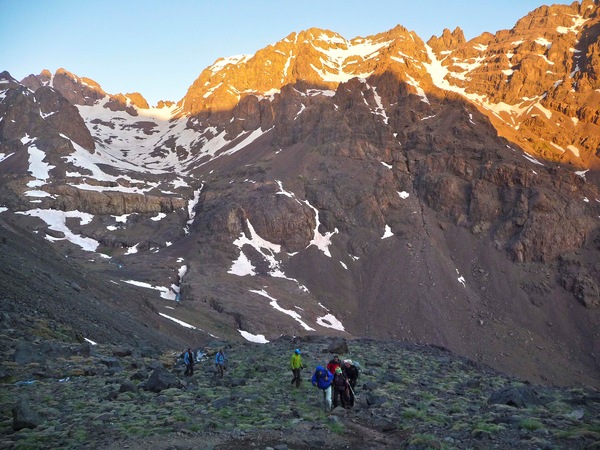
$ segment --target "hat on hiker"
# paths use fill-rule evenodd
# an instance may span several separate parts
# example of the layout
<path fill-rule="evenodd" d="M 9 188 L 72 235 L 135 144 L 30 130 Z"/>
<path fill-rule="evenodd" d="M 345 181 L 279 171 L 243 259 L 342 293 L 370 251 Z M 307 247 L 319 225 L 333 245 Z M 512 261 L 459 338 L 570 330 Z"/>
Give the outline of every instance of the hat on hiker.
<path fill-rule="evenodd" d="M 344 359 L 344 364 L 352 365 L 352 361 L 350 359 L 346 359 L 345 361 Z"/>
<path fill-rule="evenodd" d="M 300 349 L 295 349 L 295 353 L 297 354 L 301 354 L 301 353 Z"/>
<path fill-rule="evenodd" d="M 335 372 L 336 373 L 342 373 L 342 371 L 340 367 L 336 367 Z"/>

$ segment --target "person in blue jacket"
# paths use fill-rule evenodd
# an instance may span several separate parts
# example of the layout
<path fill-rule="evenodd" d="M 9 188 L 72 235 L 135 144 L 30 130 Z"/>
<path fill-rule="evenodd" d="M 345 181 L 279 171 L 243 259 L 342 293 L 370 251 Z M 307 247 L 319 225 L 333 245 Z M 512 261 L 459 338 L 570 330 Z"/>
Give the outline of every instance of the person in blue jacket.
<path fill-rule="evenodd" d="M 311 379 L 312 384 L 317 387 L 323 391 L 323 395 L 324 403 L 326 411 L 330 411 L 332 408 L 332 396 L 331 385 L 334 377 L 325 367 L 318 365 Z"/>
<path fill-rule="evenodd" d="M 219 349 L 215 357 L 215 364 L 220 378 L 223 378 L 224 372 L 224 365 L 226 358 L 224 354 L 223 349 Z"/>
<path fill-rule="evenodd" d="M 190 347 L 185 351 L 184 358 L 184 362 L 186 366 L 186 370 L 184 374 L 186 376 L 192 376 L 194 372 L 194 359 L 193 354 Z"/>

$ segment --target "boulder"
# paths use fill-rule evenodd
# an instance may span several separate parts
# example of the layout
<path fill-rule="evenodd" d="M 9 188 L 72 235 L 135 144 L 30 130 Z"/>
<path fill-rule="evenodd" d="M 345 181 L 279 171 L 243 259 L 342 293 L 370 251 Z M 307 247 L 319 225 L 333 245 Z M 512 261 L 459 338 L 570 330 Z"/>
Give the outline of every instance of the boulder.
<path fill-rule="evenodd" d="M 41 347 L 30 342 L 25 341 L 21 341 L 17 344 L 14 355 L 14 359 L 15 363 L 19 364 L 40 363 L 45 363 L 46 357 Z"/>
<path fill-rule="evenodd" d="M 13 415 L 13 430 L 16 431 L 26 428 L 32 429 L 38 426 L 41 422 L 40 418 L 37 413 L 31 410 L 28 401 L 24 399 L 20 399 L 17 405 L 12 409 Z"/>
<path fill-rule="evenodd" d="M 85 357 L 89 357 L 92 353 L 92 345 L 88 342 L 83 342 L 79 348 L 75 350 L 75 353 Z"/>
<path fill-rule="evenodd" d="M 119 390 L 120 393 L 127 392 L 137 392 L 138 388 L 135 383 L 134 383 L 130 381 L 125 381 L 127 382 L 122 383 Z"/>
<path fill-rule="evenodd" d="M 146 378 L 146 373 L 142 371 L 137 371 L 132 374 L 131 373 L 130 379 L 133 380 L 139 380 L 137 381 L 145 380 Z"/>
<path fill-rule="evenodd" d="M 341 355 L 348 354 L 349 350 L 347 340 L 343 338 L 334 338 L 328 346 L 327 351 L 329 353 Z"/>
<path fill-rule="evenodd" d="M 177 388 L 181 387 L 181 383 L 179 379 L 173 374 L 162 367 L 157 367 L 152 373 L 146 385 L 146 390 L 153 392 L 160 392 L 163 390 L 174 387 Z"/>
<path fill-rule="evenodd" d="M 112 350 L 114 356 L 118 357 L 122 357 L 131 356 L 132 354 L 132 349 L 123 347 L 114 347 Z"/>
<path fill-rule="evenodd" d="M 382 396 L 375 394 L 372 392 L 368 392 L 366 396 L 366 400 L 367 406 L 371 408 L 376 407 L 382 406 L 386 401 L 386 400 L 387 399 Z"/>
<path fill-rule="evenodd" d="M 119 369 L 120 367 L 120 363 L 117 358 L 111 357 L 102 357 L 100 360 L 101 363 L 112 369 Z"/>
<path fill-rule="evenodd" d="M 488 404 L 498 404 L 511 406 L 519 408 L 526 408 L 533 405 L 539 405 L 541 402 L 537 392 L 529 386 L 524 385 L 522 386 L 510 386 L 494 392 L 491 395 L 488 400 Z"/>

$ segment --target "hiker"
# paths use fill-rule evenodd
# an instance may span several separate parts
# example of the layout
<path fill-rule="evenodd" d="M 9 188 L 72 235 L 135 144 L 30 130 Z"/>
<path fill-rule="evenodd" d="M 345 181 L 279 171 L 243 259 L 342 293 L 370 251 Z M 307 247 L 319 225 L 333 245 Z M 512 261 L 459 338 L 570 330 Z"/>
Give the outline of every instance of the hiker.
<path fill-rule="evenodd" d="M 329 361 L 329 362 L 326 367 L 329 372 L 333 374 L 334 374 L 337 367 L 341 367 L 341 363 L 339 357 L 340 356 L 334 355 L 333 359 Z"/>
<path fill-rule="evenodd" d="M 333 407 L 335 408 L 339 406 L 345 408 L 349 406 L 348 402 L 349 398 L 349 387 L 348 382 L 344 376 L 341 367 L 336 367 L 334 377 L 332 384 L 333 388 Z"/>
<path fill-rule="evenodd" d="M 317 387 L 323 391 L 323 396 L 324 404 L 326 411 L 330 411 L 332 408 L 331 385 L 333 380 L 333 375 L 324 367 L 319 365 L 316 368 L 311 380 L 312 384 Z"/>
<path fill-rule="evenodd" d="M 184 373 L 185 376 L 192 376 L 194 371 L 194 357 L 190 347 L 188 348 L 186 352 L 184 354 L 184 362 L 186 366 L 186 369 Z"/>
<path fill-rule="evenodd" d="M 349 406 L 354 406 L 355 396 L 355 391 L 359 375 L 359 371 L 357 367 L 353 363 L 351 359 L 347 359 L 343 361 L 342 370 L 343 374 L 347 380 L 349 384 Z"/>
<path fill-rule="evenodd" d="M 223 378 L 224 372 L 224 366 L 226 358 L 224 354 L 223 349 L 219 349 L 219 350 L 216 355 L 215 360 L 215 364 L 217 369 L 218 375 L 222 378 Z"/>
<path fill-rule="evenodd" d="M 301 381 L 301 371 L 304 367 L 302 362 L 301 353 L 300 349 L 296 349 L 291 357 L 291 369 L 293 373 L 294 377 L 291 381 L 291 384 L 296 386 L 296 388 L 299 388 Z"/>

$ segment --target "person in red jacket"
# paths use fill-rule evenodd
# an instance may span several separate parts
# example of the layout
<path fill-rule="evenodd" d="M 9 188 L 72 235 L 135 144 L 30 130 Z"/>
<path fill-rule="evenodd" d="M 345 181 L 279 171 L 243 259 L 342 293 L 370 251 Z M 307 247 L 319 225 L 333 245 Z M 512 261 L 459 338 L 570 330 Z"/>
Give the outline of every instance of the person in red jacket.
<path fill-rule="evenodd" d="M 340 367 L 341 369 L 341 363 L 339 357 L 340 356 L 335 355 L 332 360 L 328 363 L 326 367 L 329 372 L 333 374 L 335 374 L 335 372 L 336 368 Z"/>

